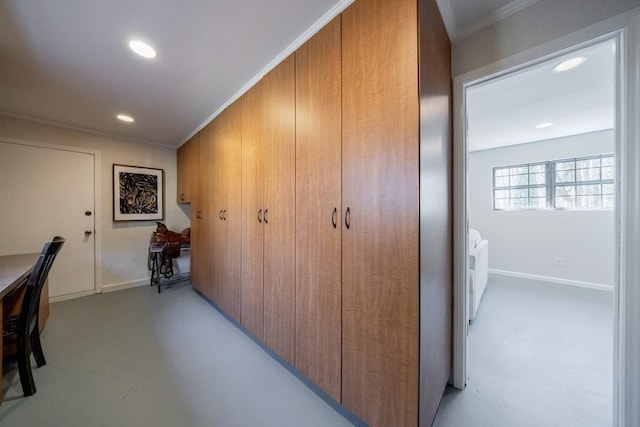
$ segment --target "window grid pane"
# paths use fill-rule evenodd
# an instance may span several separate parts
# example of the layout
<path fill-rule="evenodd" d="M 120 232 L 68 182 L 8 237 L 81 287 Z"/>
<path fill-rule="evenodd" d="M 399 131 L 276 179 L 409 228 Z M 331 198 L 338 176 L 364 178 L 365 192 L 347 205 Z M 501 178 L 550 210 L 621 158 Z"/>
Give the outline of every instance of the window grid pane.
<path fill-rule="evenodd" d="M 548 209 L 612 209 L 615 205 L 615 159 L 612 153 L 593 156 L 534 163 L 503 166 L 493 168 L 493 210 Z"/>
<path fill-rule="evenodd" d="M 614 194 L 615 190 L 614 179 L 614 158 L 612 154 L 594 156 L 571 159 L 563 159 L 552 162 L 553 178 L 552 188 L 553 192 L 553 209 L 591 209 L 612 208 L 614 204 Z"/>
<path fill-rule="evenodd" d="M 536 163 L 506 166 L 493 168 L 493 210 L 501 210 L 540 209 L 547 208 L 548 185 L 547 178 L 548 162 L 540 162 Z"/>

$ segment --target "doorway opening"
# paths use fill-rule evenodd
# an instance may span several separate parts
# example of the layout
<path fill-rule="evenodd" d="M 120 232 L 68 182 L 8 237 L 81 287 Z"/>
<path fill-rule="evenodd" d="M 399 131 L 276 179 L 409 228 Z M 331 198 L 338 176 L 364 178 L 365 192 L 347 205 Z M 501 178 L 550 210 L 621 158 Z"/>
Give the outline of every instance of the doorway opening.
<path fill-rule="evenodd" d="M 451 398 L 440 409 L 460 413 L 459 405 L 469 405 L 476 422 L 485 409 L 493 425 L 518 424 L 519 419 L 525 424 L 613 425 L 615 301 L 619 263 L 616 224 L 620 217 L 616 195 L 620 195 L 620 133 L 617 127 L 619 110 L 620 38 L 617 34 L 604 36 L 514 68 L 464 83 L 463 93 L 466 127 L 464 178 L 466 241 L 465 259 L 458 260 L 456 269 L 464 272 L 465 295 L 456 297 L 456 308 L 464 310 L 466 335 L 454 337 L 459 350 L 463 341 L 464 352 L 454 352 L 454 387 L 465 388 L 464 395 Z M 535 422 L 530 418 L 533 413 L 541 417 Z"/>

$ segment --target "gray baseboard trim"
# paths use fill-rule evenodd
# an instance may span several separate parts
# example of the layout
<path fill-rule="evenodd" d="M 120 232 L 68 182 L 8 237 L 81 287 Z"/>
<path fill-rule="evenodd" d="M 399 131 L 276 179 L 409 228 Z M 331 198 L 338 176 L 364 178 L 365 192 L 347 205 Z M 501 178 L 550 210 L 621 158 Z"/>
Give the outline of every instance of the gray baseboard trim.
<path fill-rule="evenodd" d="M 488 271 L 491 274 L 534 280 L 565 285 L 611 292 L 613 292 L 613 286 L 609 285 L 589 282 L 574 280 L 539 275 L 527 273 L 516 272 L 489 268 Z"/>
<path fill-rule="evenodd" d="M 150 286 L 150 278 L 146 278 L 134 281 L 117 283 L 105 285 L 102 286 L 100 292 L 102 293 L 106 293 L 118 291 L 136 287 L 145 285 Z"/>
<path fill-rule="evenodd" d="M 52 303 L 78 298 L 86 296 L 95 294 L 97 292 L 94 290 L 90 290 L 88 291 L 84 291 L 75 293 L 49 297 L 49 302 Z"/>

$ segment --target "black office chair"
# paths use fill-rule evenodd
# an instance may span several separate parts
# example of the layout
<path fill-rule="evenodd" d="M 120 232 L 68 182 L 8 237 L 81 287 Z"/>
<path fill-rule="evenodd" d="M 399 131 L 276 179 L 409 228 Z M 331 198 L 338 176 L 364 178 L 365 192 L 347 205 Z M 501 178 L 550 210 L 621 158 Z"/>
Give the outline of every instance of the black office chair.
<path fill-rule="evenodd" d="M 3 338 L 5 343 L 16 342 L 16 355 L 20 380 L 25 397 L 35 394 L 36 390 L 32 374 L 30 356 L 32 352 L 38 367 L 44 366 L 46 362 L 40 341 L 39 322 L 39 309 L 41 292 L 54 260 L 65 242 L 64 238 L 57 236 L 50 241 L 46 242 L 29 278 L 26 287 L 21 309 L 19 315 L 3 319 Z"/>

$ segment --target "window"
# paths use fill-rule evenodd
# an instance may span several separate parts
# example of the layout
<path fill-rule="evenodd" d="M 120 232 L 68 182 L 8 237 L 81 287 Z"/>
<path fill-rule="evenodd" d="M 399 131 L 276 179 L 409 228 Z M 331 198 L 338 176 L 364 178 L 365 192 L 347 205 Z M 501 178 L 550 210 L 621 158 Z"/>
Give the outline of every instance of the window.
<path fill-rule="evenodd" d="M 614 208 L 614 160 L 613 155 L 601 155 L 599 156 L 561 160 L 552 162 L 554 171 L 553 180 L 553 208 L 558 209 L 587 209 Z"/>
<path fill-rule="evenodd" d="M 549 209 L 609 209 L 614 207 L 615 182 L 615 166 L 613 153 L 602 155 L 498 167 L 493 168 L 493 210 Z"/>
<path fill-rule="evenodd" d="M 539 209 L 546 208 L 547 204 L 547 162 L 535 163 L 494 168 L 493 173 L 494 210 L 513 209 Z"/>

